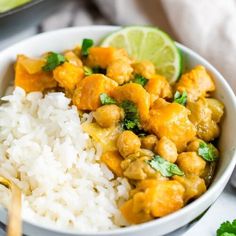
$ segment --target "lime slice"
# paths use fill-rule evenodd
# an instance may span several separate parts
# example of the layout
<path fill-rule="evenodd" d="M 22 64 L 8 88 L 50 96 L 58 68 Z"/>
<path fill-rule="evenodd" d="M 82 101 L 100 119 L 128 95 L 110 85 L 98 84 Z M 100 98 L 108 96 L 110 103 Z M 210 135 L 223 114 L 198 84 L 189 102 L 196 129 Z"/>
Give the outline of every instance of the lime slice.
<path fill-rule="evenodd" d="M 109 35 L 102 41 L 101 46 L 112 46 L 118 48 L 125 48 L 130 56 L 134 57 L 138 61 L 144 60 L 148 60 L 152 61 L 156 68 L 157 73 L 163 75 L 167 78 L 170 83 L 174 83 L 178 78 L 181 72 L 182 68 L 182 60 L 181 54 L 174 42 L 167 34 L 158 29 L 153 27 L 137 26 L 132 26 L 130 27 L 126 27 L 120 30 Z"/>

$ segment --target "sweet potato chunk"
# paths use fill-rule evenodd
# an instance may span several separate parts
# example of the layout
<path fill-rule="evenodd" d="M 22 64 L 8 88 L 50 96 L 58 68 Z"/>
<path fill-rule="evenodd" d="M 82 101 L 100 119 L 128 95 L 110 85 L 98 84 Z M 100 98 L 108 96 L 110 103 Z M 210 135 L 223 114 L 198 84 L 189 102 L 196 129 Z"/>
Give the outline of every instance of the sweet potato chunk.
<path fill-rule="evenodd" d="M 215 90 L 215 86 L 213 81 L 212 79 L 203 66 L 197 66 L 189 72 L 182 75 L 179 81 L 176 86 L 176 89 L 181 92 L 186 91 L 188 95 L 188 100 L 193 101 L 197 100 L 199 97 L 203 97 L 207 95 L 208 92 L 211 92 Z"/>
<path fill-rule="evenodd" d="M 77 106 L 79 110 L 96 110 L 101 104 L 100 99 L 100 95 L 101 93 L 105 93 L 110 94 L 113 89 L 118 85 L 116 82 L 101 74 L 93 74 L 89 76 L 88 76 L 80 81 L 74 93 L 73 98 L 73 104 Z"/>
<path fill-rule="evenodd" d="M 180 183 L 174 180 L 167 180 L 165 181 L 159 181 L 156 188 L 157 194 L 155 201 L 152 206 L 152 210 L 151 212 L 153 216 L 157 217 L 161 217 L 176 211 L 184 206 L 184 201 L 183 201 L 185 189 L 184 188 Z"/>
<path fill-rule="evenodd" d="M 123 159 L 119 153 L 118 151 L 111 151 L 104 153 L 101 157 L 101 161 L 106 164 L 111 171 L 115 174 L 120 177 L 123 175 L 123 171 L 122 170 L 121 165 L 120 165 L 123 160 Z"/>
<path fill-rule="evenodd" d="M 75 66 L 82 67 L 83 65 L 83 64 L 79 57 L 72 51 L 68 51 L 64 53 L 65 58 L 67 59 L 69 63 L 73 64 Z"/>
<path fill-rule="evenodd" d="M 111 47 L 93 47 L 89 49 L 89 53 L 88 57 L 86 61 L 86 64 L 91 67 L 95 67 L 98 66 L 105 69 L 106 68 L 114 61 L 118 59 L 121 59 L 125 57 L 127 58 L 127 54 L 125 50 L 123 49 L 118 49 Z"/>
<path fill-rule="evenodd" d="M 117 59 L 119 60 L 114 60 L 107 68 L 107 76 L 115 81 L 119 84 L 122 84 L 129 81 L 131 78 L 131 77 L 133 70 L 130 64 L 130 63 L 127 62 L 127 59 Z"/>
<path fill-rule="evenodd" d="M 150 95 L 151 104 L 153 104 L 154 101 L 159 98 L 171 98 L 172 96 L 171 86 L 169 84 L 165 77 L 164 77 L 160 75 L 153 75 L 148 81 L 148 82 L 145 87 L 146 90 Z"/>
<path fill-rule="evenodd" d="M 124 85 L 116 87 L 111 93 L 111 95 L 119 102 L 123 102 L 121 101 L 128 100 L 134 102 L 137 106 L 141 120 L 141 121 L 145 121 L 147 120 L 149 116 L 150 98 L 149 94 L 146 91 L 141 85 L 134 83 L 128 83 Z"/>
<path fill-rule="evenodd" d="M 177 163 L 181 170 L 186 174 L 193 174 L 199 176 L 203 173 L 206 166 L 206 161 L 202 158 L 199 156 L 198 156 L 196 152 L 183 152 L 178 155 Z"/>
<path fill-rule="evenodd" d="M 42 71 L 42 68 L 45 64 L 45 60 L 43 58 L 39 58 L 35 59 L 36 58 L 30 58 L 23 55 L 19 55 L 17 59 L 24 68 L 29 74 L 34 74 Z"/>
<path fill-rule="evenodd" d="M 120 207 L 120 210 L 123 215 L 128 222 L 133 224 L 137 224 L 152 220 L 153 218 L 150 214 L 149 212 L 141 211 L 136 211 L 134 206 L 134 202 L 133 199 L 131 199 L 127 201 Z M 138 198 L 142 201 L 145 197 L 146 196 L 142 193 L 139 193 Z"/>
<path fill-rule="evenodd" d="M 84 76 L 84 72 L 82 68 L 74 65 L 68 62 L 66 62 L 61 65 L 57 67 L 53 70 L 53 76 L 55 80 L 59 83 L 59 86 L 69 90 L 73 90 L 78 83 Z"/>
<path fill-rule="evenodd" d="M 46 89 L 52 88 L 56 87 L 57 83 L 53 78 L 51 74 L 40 70 L 42 64 L 41 62 L 37 62 L 33 59 L 28 58 L 23 55 L 19 55 L 17 58 L 15 69 L 15 86 L 17 86 L 23 88 L 26 92 L 39 91 L 43 91 Z"/>
<path fill-rule="evenodd" d="M 155 73 L 155 68 L 154 64 L 150 61 L 146 60 L 142 61 L 141 61 L 133 63 L 132 66 L 134 70 L 134 73 L 142 76 L 148 79 L 152 78 L 152 77 Z"/>
<path fill-rule="evenodd" d="M 118 126 L 107 128 L 103 128 L 101 127 L 96 123 L 95 122 L 89 123 L 86 122 L 82 124 L 82 126 L 83 130 L 87 133 L 97 142 L 102 146 L 102 149 L 104 153 L 108 151 L 116 151 L 117 149 L 116 143 L 118 137 L 121 132 L 121 130 Z"/>
<path fill-rule="evenodd" d="M 122 205 L 120 209 L 126 220 L 131 223 L 136 224 L 148 221 L 156 217 L 161 217 L 171 213 L 183 207 L 184 203 L 184 194 L 185 190 L 183 186 L 178 182 L 174 180 L 145 180 L 141 181 L 133 195 L 131 199 L 126 202 Z"/>
<path fill-rule="evenodd" d="M 193 139 L 196 134 L 196 129 L 190 121 L 188 117 L 190 115 L 190 111 L 180 104 L 164 102 L 163 99 L 158 99 L 150 111 L 150 117 L 148 126 L 149 130 L 155 134 L 160 138 L 164 136 L 173 141 L 176 146 L 178 151 L 182 151 L 186 147 L 187 143 Z"/>

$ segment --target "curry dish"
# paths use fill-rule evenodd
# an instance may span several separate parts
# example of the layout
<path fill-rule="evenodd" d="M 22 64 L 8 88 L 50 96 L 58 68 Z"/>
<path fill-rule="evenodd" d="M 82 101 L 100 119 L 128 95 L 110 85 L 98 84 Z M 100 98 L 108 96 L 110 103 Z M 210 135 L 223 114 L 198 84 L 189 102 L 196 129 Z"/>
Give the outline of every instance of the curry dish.
<path fill-rule="evenodd" d="M 161 217 L 176 211 L 203 194 L 211 182 L 219 154 L 214 141 L 220 134 L 219 124 L 224 112 L 224 105 L 210 94 L 215 91 L 214 81 L 203 66 L 199 65 L 183 74 L 176 83 L 170 84 L 166 78 L 158 74 L 151 61 L 137 61 L 129 56 L 125 50 L 111 47 L 102 47 L 92 46 L 84 49 L 84 41 L 82 46 L 59 54 L 52 52 L 46 53 L 39 58 L 30 58 L 24 55 L 18 55 L 15 67 L 15 86 L 23 88 L 26 92 L 39 91 L 46 93 L 53 91 L 62 91 L 78 109 L 78 116 L 92 111 L 93 121 L 83 123 L 83 130 L 102 146 L 103 152 L 100 161 L 106 164 L 115 176 L 127 178 L 132 187 L 128 200 L 120 205 L 120 210 L 127 221 L 132 224 L 137 224 Z"/>

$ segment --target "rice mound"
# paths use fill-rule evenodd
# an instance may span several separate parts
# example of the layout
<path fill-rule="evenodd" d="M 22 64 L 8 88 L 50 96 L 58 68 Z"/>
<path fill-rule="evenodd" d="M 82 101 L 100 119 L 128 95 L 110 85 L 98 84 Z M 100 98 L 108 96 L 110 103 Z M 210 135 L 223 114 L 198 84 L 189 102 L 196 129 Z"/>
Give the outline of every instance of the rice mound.
<path fill-rule="evenodd" d="M 85 114 L 81 121 L 76 106 L 70 106 L 70 99 L 66 98 L 62 92 L 49 93 L 44 96 L 39 92 L 34 92 L 27 94 L 20 88 L 16 88 L 12 94 L 2 98 L 3 103 L 0 107 L 0 174 L 11 180 L 19 186 L 23 193 L 23 217 L 38 224 L 49 225 L 62 229 L 74 229 L 80 231 L 97 231 L 113 229 L 126 224 L 119 211 L 119 205 L 128 198 L 129 184 L 125 178 L 114 178 L 113 174 L 105 165 L 98 162 L 102 152 L 101 147 L 92 141 L 88 134 L 82 130 L 81 122 L 91 122 L 91 114 Z M 5 189 L 0 188 L 0 204 L 7 205 L 9 197 Z"/>

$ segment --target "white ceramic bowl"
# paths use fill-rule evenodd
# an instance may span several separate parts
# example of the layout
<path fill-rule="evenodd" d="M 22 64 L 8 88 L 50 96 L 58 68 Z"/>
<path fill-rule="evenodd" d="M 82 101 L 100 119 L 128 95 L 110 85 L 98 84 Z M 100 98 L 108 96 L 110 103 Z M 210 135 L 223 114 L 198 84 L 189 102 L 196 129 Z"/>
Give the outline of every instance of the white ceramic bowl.
<path fill-rule="evenodd" d="M 223 190 L 230 177 L 236 162 L 236 155 L 235 151 L 236 143 L 236 125 L 235 121 L 236 117 L 236 101 L 235 96 L 228 84 L 219 72 L 211 65 L 207 61 L 191 50 L 178 43 L 176 44 L 183 53 L 186 67 L 191 68 L 198 64 L 204 65 L 212 75 L 216 85 L 216 90 L 215 97 L 221 100 L 225 105 L 225 113 L 222 125 L 222 131 L 219 144 L 221 154 L 220 159 L 214 180 L 207 192 L 199 198 L 182 209 L 165 217 L 142 224 L 130 227 L 105 232 L 93 233 L 79 233 L 74 231 L 64 230 L 58 230 L 47 225 L 38 225 L 30 219 L 24 219 L 23 225 L 25 234 L 37 236 L 60 235 L 80 235 L 93 236 L 91 235 L 110 236 L 144 236 L 142 235 L 155 236 L 162 235 L 170 232 L 188 223 L 194 219 L 210 206 L 217 198 Z M 65 49 L 73 48 L 76 44 L 81 43 L 82 38 L 91 38 L 98 42 L 106 35 L 120 28 L 119 27 L 105 26 L 82 27 L 69 28 L 42 34 L 33 37 L 18 43 L 8 48 L 0 53 L 0 96 L 3 95 L 9 83 L 14 77 L 13 64 L 16 59 L 16 55 L 22 53 L 31 56 L 36 56 L 41 54 L 46 51 L 62 51 Z M 0 208 L 0 221 L 6 223 L 6 210 Z"/>

